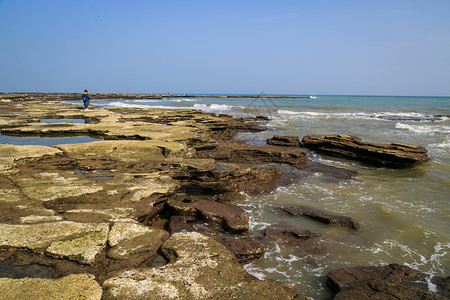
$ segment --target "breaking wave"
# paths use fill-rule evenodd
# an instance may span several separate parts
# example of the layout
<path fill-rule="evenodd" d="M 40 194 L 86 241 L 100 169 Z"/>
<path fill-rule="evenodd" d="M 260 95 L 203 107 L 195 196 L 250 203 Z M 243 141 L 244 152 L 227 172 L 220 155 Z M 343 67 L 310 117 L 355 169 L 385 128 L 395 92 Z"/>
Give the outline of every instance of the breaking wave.
<path fill-rule="evenodd" d="M 450 126 L 440 125 L 419 125 L 413 124 L 415 125 L 400 123 L 396 123 L 395 128 L 398 129 L 404 129 L 415 133 L 426 134 L 450 134 Z"/>

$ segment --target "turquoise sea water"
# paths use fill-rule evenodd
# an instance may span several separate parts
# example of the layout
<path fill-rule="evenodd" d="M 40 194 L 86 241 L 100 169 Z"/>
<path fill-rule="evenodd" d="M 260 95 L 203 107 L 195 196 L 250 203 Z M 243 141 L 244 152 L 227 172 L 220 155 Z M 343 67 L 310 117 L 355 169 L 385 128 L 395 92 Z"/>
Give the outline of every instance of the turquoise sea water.
<path fill-rule="evenodd" d="M 310 159 L 335 166 L 356 170 L 360 175 L 349 181 L 339 181 L 317 173 L 311 175 L 301 182 L 280 188 L 268 195 L 250 197 L 238 204 L 250 213 L 250 229 L 249 234 L 268 247 L 264 257 L 245 266 L 250 273 L 262 279 L 269 278 L 291 283 L 311 299 L 325 299 L 331 294 L 325 284 L 327 272 L 338 268 L 362 265 L 382 265 L 390 263 L 405 264 L 429 274 L 444 276 L 450 276 L 450 98 L 442 97 L 332 96 L 318 96 L 313 98 L 296 99 L 234 98 L 179 98 L 131 100 L 91 100 L 92 105 L 103 107 L 129 107 L 192 108 L 214 113 L 226 113 L 240 117 L 254 115 L 266 115 L 271 119 L 266 123 L 268 130 L 260 133 L 239 134 L 236 138 L 255 144 L 264 144 L 266 139 L 276 135 L 296 135 L 300 137 L 311 134 L 329 134 L 338 133 L 358 136 L 367 141 L 387 143 L 395 142 L 423 146 L 428 150 L 431 160 L 408 169 L 396 170 L 366 166 L 356 162 L 323 156 L 307 151 Z M 263 235 L 264 228 L 279 222 L 321 233 L 316 242 L 327 249 L 322 254 L 309 253 L 296 246 L 280 243 Z M 351 216 L 361 223 L 361 230 L 356 232 L 340 227 L 327 226 L 305 218 L 285 215 L 273 208 L 285 204 L 305 205 Z M 430 290 L 434 290 L 434 285 L 429 283 Z"/>

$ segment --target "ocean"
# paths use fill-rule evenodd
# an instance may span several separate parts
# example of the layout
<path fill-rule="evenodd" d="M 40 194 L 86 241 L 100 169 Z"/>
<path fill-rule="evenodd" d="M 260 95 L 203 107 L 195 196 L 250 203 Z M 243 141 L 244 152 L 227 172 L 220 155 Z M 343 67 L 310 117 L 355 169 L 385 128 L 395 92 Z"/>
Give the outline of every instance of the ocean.
<path fill-rule="evenodd" d="M 299 182 L 276 190 L 268 195 L 247 196 L 245 201 L 238 204 L 250 214 L 250 229 L 248 234 L 267 246 L 267 252 L 262 258 L 245 266 L 248 272 L 261 279 L 274 279 L 293 284 L 300 292 L 312 299 L 326 299 L 332 294 L 326 286 L 326 275 L 332 270 L 344 267 L 363 266 L 377 266 L 392 263 L 404 264 L 431 275 L 449 276 L 450 267 L 450 97 L 334 96 L 318 96 L 298 99 L 286 98 L 268 99 L 263 95 L 259 98 L 177 98 L 130 100 L 92 100 L 90 105 L 108 108 L 114 107 L 171 108 L 191 108 L 213 113 L 224 113 L 240 117 L 262 115 L 269 116 L 266 132 L 239 134 L 236 139 L 244 140 L 251 144 L 264 145 L 266 140 L 274 135 L 295 135 L 301 137 L 312 134 L 339 134 L 354 135 L 371 142 L 411 144 L 426 147 L 431 160 L 408 169 L 392 169 L 371 167 L 353 161 L 322 156 L 306 150 L 309 159 L 330 165 L 359 171 L 359 175 L 351 180 L 338 180 L 319 173 L 311 174 Z M 285 204 L 305 205 L 352 217 L 361 224 L 361 229 L 355 232 L 343 227 L 325 225 L 307 218 L 288 216 L 275 208 Z M 281 243 L 264 236 L 265 227 L 280 223 L 320 233 L 316 241 L 325 251 L 318 253 L 305 251 L 298 246 Z M 436 287 L 429 281 L 429 288 L 432 292 Z"/>

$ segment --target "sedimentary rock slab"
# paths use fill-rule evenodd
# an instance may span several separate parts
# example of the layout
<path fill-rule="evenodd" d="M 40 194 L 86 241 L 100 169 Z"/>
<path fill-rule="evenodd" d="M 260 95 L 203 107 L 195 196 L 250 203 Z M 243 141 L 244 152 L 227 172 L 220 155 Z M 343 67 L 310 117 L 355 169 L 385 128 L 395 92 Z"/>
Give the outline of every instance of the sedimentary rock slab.
<path fill-rule="evenodd" d="M 98 283 L 94 280 L 94 275 L 88 274 L 78 274 L 74 275 L 71 275 L 57 279 L 27 278 L 20 279 L 0 278 L 0 300 L 25 299 L 29 300 L 54 299 L 74 299 L 97 300 L 101 299 L 102 295 L 102 289 Z"/>
<path fill-rule="evenodd" d="M 223 226 L 227 230 L 237 232 L 247 231 L 248 229 L 249 216 L 244 210 L 234 205 L 217 202 L 198 199 L 199 200 L 184 200 L 180 201 L 174 199 L 167 202 L 169 206 L 176 214 L 188 216 L 197 216 L 204 220 L 215 222 Z"/>
<path fill-rule="evenodd" d="M 345 216 L 328 212 L 322 210 L 304 206 L 291 205 L 289 206 L 282 206 L 281 209 L 286 212 L 292 215 L 303 215 L 326 224 L 335 224 L 348 227 L 354 230 L 358 230 L 360 228 L 360 224 L 354 220 L 350 217 Z"/>
<path fill-rule="evenodd" d="M 0 174 L 5 172 L 11 169 L 14 165 L 16 161 L 23 160 L 35 160 L 47 156 L 53 156 L 57 155 L 62 154 L 61 150 L 51 147 L 35 145 L 20 145 L 0 144 Z"/>
<path fill-rule="evenodd" d="M 213 150 L 209 151 L 203 151 L 198 153 L 199 157 L 204 157 L 213 158 L 219 160 L 225 160 L 237 162 L 242 162 L 259 164 L 264 163 L 283 163 L 296 166 L 302 166 L 306 161 L 306 155 L 303 151 L 294 149 L 286 149 L 274 146 L 263 146 L 249 145 L 242 141 L 237 141 L 233 140 L 222 144 Z"/>
<path fill-rule="evenodd" d="M 134 269 L 122 272 L 104 282 L 103 287 L 105 288 L 104 299 L 230 299 L 234 298 L 249 299 L 292 299 L 297 296 L 298 292 L 290 286 L 283 284 L 278 284 L 272 281 L 262 281 L 248 274 L 225 247 L 216 241 L 201 234 L 193 232 L 187 233 L 176 233 L 162 246 L 162 250 L 170 260 L 169 264 L 160 268 L 144 269 Z"/>
<path fill-rule="evenodd" d="M 169 238 L 169 234 L 166 230 L 152 228 L 140 224 L 123 222 L 125 223 L 115 223 L 112 227 L 108 239 L 108 244 L 112 247 L 107 251 L 107 256 L 114 259 L 121 260 L 127 259 L 131 256 L 139 253 L 148 252 L 150 256 L 155 255 L 158 250 L 163 243 L 165 241 Z"/>
<path fill-rule="evenodd" d="M 301 145 L 300 140 L 298 136 L 280 136 L 274 135 L 273 138 L 269 139 L 267 139 L 267 144 L 272 145 L 290 147 L 300 147 Z"/>
<path fill-rule="evenodd" d="M 109 230 L 109 224 L 102 224 L 100 231 L 91 232 L 79 237 L 61 241 L 52 242 L 45 252 L 46 255 L 57 258 L 76 261 L 82 264 L 87 264 L 92 265 L 95 261 L 96 257 L 106 246 L 107 238 Z"/>
<path fill-rule="evenodd" d="M 382 167 L 402 168 L 411 166 L 418 162 L 425 162 L 429 160 L 427 151 L 424 147 L 395 143 L 387 144 L 366 142 L 357 137 L 347 135 L 336 134 L 332 135 L 311 135 L 305 136 L 302 140 L 305 147 L 327 155 L 346 158 Z"/>
<path fill-rule="evenodd" d="M 66 221 L 62 221 L 60 222 L 54 222 L 25 225 L 20 225 L 0 224 L 0 247 L 5 248 L 21 248 L 43 253 L 52 243 L 62 241 L 69 241 L 84 237 L 87 235 L 95 233 L 103 233 L 98 236 L 98 242 L 105 246 L 106 239 L 109 229 L 109 225 L 104 223 L 78 223 Z"/>

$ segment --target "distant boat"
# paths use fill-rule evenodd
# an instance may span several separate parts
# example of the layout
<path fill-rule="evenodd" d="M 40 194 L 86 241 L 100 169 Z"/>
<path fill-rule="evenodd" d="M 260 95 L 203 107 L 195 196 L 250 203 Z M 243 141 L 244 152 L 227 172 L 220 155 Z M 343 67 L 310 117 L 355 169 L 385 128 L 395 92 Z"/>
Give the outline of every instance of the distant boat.
<path fill-rule="evenodd" d="M 317 99 L 317 97 L 315 96 L 309 96 L 310 99 Z"/>

